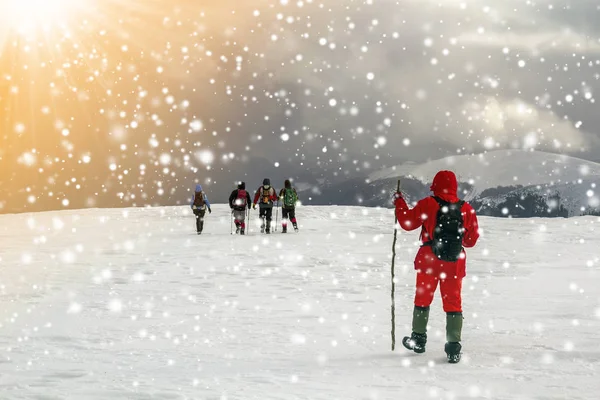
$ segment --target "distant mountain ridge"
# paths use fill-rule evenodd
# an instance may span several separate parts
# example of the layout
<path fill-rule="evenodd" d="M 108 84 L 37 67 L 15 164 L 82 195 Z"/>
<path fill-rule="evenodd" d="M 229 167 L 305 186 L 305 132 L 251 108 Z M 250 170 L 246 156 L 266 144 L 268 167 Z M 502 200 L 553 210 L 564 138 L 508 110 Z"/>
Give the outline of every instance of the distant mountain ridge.
<path fill-rule="evenodd" d="M 438 171 L 447 169 L 455 172 L 459 181 L 459 196 L 470 202 L 481 215 L 504 217 L 564 217 L 599 213 L 600 201 L 596 190 L 600 181 L 600 164 L 569 156 L 543 152 L 519 150 L 499 150 L 480 154 L 453 156 L 420 164 L 409 163 L 375 172 L 369 175 L 322 187 L 313 187 L 303 190 L 300 194 L 305 204 L 321 204 L 357 205 L 391 207 L 390 197 L 395 188 L 397 179 L 401 179 L 403 191 L 410 203 L 431 194 L 429 188 L 432 178 Z"/>

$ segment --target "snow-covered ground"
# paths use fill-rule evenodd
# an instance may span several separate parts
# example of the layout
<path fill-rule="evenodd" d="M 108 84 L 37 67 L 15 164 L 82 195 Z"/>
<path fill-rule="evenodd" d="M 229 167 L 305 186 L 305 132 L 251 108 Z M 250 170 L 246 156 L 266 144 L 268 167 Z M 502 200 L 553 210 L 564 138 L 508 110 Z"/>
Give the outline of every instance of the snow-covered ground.
<path fill-rule="evenodd" d="M 464 284 L 464 357 L 459 365 L 446 364 L 444 354 L 444 318 L 438 293 L 432 310 L 427 354 L 417 355 L 404 350 L 398 341 L 409 331 L 414 281 L 412 266 L 417 233 L 399 232 L 396 294 L 397 350 L 390 350 L 390 267 L 393 220 L 391 210 L 350 207 L 307 207 L 299 208 L 300 234 L 259 236 L 254 226 L 248 237 L 231 236 L 227 206 L 215 205 L 201 237 L 194 234 L 194 222 L 187 207 L 140 209 L 87 210 L 0 216 L 0 399 L 285 399 L 597 399 L 600 392 L 600 219 L 594 218 L 516 220 L 481 218 L 484 236 L 468 257 L 468 276 Z"/>

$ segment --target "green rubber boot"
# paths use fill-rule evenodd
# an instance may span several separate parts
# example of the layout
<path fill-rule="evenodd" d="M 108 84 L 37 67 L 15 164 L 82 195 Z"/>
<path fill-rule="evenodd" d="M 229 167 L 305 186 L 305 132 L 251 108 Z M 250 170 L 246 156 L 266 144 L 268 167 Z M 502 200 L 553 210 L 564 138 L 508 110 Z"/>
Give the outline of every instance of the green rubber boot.
<path fill-rule="evenodd" d="M 430 307 L 421 307 L 415 306 L 413 311 L 412 330 L 413 332 L 421 334 L 425 334 L 427 331 L 427 327 Z"/>
<path fill-rule="evenodd" d="M 463 317 L 462 312 L 448 312 L 446 318 L 446 336 L 447 342 L 445 345 L 445 350 L 449 363 L 459 363 L 461 356 L 461 351 L 462 347 L 460 343 L 463 323 Z"/>
<path fill-rule="evenodd" d="M 415 306 L 413 311 L 412 330 L 412 334 L 403 338 L 402 343 L 404 347 L 417 353 L 424 353 L 426 348 L 427 336 L 426 332 L 429 314 L 429 307 L 421 307 Z"/>

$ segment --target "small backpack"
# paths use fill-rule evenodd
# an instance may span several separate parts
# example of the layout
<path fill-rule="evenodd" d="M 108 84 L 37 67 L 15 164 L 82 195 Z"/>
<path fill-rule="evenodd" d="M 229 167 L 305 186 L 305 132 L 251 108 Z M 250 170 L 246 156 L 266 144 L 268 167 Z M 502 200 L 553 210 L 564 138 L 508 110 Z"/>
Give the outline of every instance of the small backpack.
<path fill-rule="evenodd" d="M 193 205 L 198 209 L 204 209 L 205 205 L 205 201 L 204 194 L 203 192 L 196 192 L 194 196 L 194 201 Z"/>
<path fill-rule="evenodd" d="M 247 194 L 246 190 L 242 189 L 238 189 L 237 193 L 237 197 L 234 199 L 233 204 L 235 208 L 242 210 L 244 210 L 247 205 Z"/>
<path fill-rule="evenodd" d="M 264 204 L 268 204 L 271 202 L 270 197 L 270 195 L 271 187 L 265 190 L 264 185 L 262 188 L 261 186 L 262 203 Z"/>
<path fill-rule="evenodd" d="M 291 188 L 285 188 L 284 191 L 284 195 L 283 202 L 285 207 L 287 208 L 291 208 L 295 207 L 297 200 L 297 196 L 295 190 Z"/>
<path fill-rule="evenodd" d="M 439 207 L 436 218 L 436 227 L 433 235 L 433 239 L 425 244 L 431 246 L 434 254 L 441 260 L 451 262 L 455 262 L 459 260 L 463 249 L 462 244 L 464 233 L 463 219 L 461 209 L 465 201 L 461 201 L 454 203 L 449 203 L 434 195 Z"/>

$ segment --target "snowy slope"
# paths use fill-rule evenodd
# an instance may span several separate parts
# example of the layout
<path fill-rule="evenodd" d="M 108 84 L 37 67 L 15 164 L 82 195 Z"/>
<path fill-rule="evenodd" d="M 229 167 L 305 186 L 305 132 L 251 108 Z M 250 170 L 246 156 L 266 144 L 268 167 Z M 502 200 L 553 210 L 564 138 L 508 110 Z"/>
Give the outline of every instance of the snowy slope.
<path fill-rule="evenodd" d="M 474 205 L 481 204 L 485 204 L 486 207 L 498 210 L 502 208 L 508 197 L 513 197 L 526 198 L 533 195 L 545 200 L 546 205 L 542 208 L 546 209 L 550 208 L 553 209 L 559 206 L 567 210 L 569 216 L 578 216 L 590 211 L 596 211 L 600 210 L 600 197 L 597 189 L 600 182 L 599 176 L 592 178 L 580 179 L 574 182 L 551 185 L 538 185 L 525 187 L 512 190 L 507 194 L 491 196 L 482 196 L 472 201 Z M 560 196 L 559 205 L 553 197 Z"/>
<path fill-rule="evenodd" d="M 596 399 L 600 390 L 598 336 L 600 329 L 600 220 L 593 217 L 518 220 L 481 218 L 484 235 L 478 246 L 469 252 L 468 276 L 464 283 L 465 325 L 463 339 L 465 353 L 462 364 L 450 365 L 444 362 L 444 318 L 438 294 L 432 308 L 427 354 L 417 355 L 401 349 L 390 352 L 390 264 L 393 217 L 390 210 L 353 207 L 303 207 L 298 210 L 300 234 L 259 236 L 254 229 L 248 237 L 231 236 L 227 207 L 215 205 L 201 237 L 193 233 L 193 218 L 186 207 L 139 209 L 86 210 L 0 216 L 0 399 L 515 399 Z M 417 233 L 400 232 L 397 250 L 396 320 L 398 341 L 410 328 L 414 279 L 411 261 L 416 250 Z"/>
<path fill-rule="evenodd" d="M 600 177 L 600 164 L 577 158 L 556 154 L 537 151 L 515 150 L 498 150 L 482 154 L 453 156 L 420 164 L 407 164 L 393 167 L 373 173 L 368 177 L 372 181 L 403 176 L 411 176 L 426 182 L 430 182 L 437 171 L 445 169 L 453 170 L 461 182 L 471 182 L 474 187 L 473 195 L 491 187 L 519 185 L 525 186 L 552 183 L 564 183 L 591 176 Z"/>

